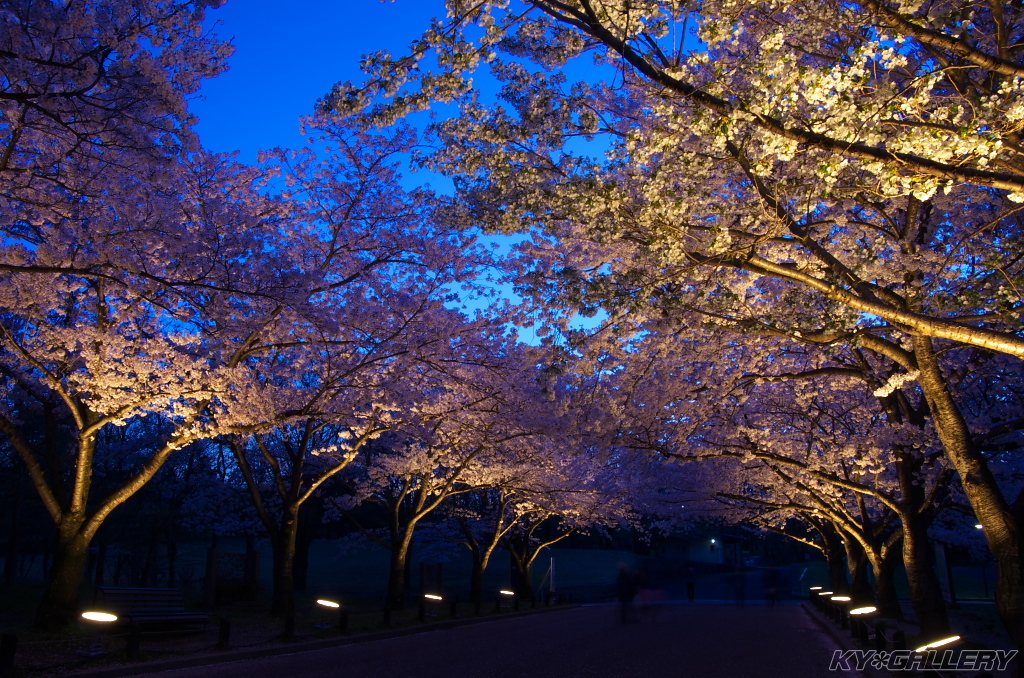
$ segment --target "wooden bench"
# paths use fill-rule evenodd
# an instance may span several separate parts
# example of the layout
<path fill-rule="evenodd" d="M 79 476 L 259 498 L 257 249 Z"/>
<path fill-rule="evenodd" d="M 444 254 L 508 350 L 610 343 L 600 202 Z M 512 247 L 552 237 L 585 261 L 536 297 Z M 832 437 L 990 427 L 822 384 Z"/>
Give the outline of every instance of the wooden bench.
<path fill-rule="evenodd" d="M 108 587 L 97 587 L 93 600 L 95 610 L 117 614 L 119 622 L 144 626 L 150 629 L 162 629 L 186 627 L 190 629 L 204 627 L 208 624 L 209 618 L 206 613 L 185 611 L 181 590 L 175 589 Z"/>

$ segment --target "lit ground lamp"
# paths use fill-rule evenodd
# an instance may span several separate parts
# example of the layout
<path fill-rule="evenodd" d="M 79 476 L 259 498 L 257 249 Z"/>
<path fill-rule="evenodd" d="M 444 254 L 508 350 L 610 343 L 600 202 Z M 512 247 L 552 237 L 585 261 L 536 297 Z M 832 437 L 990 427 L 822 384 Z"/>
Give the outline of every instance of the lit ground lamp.
<path fill-rule="evenodd" d="M 862 644 L 867 645 L 870 639 L 869 630 L 869 623 L 874 613 L 877 612 L 877 607 L 870 605 L 861 605 L 852 607 L 849 611 L 851 631 L 851 635 L 859 640 Z"/>
<path fill-rule="evenodd" d="M 923 646 L 915 649 L 915 652 L 920 653 L 950 644 L 960 640 L 961 636 L 952 636 L 940 640 L 934 641 Z"/>
<path fill-rule="evenodd" d="M 511 590 L 503 589 L 498 591 L 495 602 L 495 612 L 501 612 L 503 597 L 509 597 L 513 598 L 515 605 L 518 606 L 518 601 L 515 592 Z"/>
<path fill-rule="evenodd" d="M 419 605 L 419 622 L 425 622 L 428 615 L 426 607 L 428 603 L 439 603 L 443 601 L 443 597 L 441 595 L 431 594 L 424 594 Z M 432 614 L 428 616 L 437 616 Z"/>
<path fill-rule="evenodd" d="M 319 599 L 315 602 L 324 610 L 325 614 L 332 610 L 336 610 L 339 629 L 342 631 L 347 631 L 348 621 L 348 612 L 343 608 L 339 602 L 326 599 Z M 331 627 L 331 623 L 325 618 L 321 624 L 315 625 L 315 628 L 323 629 L 327 629 Z"/>
<path fill-rule="evenodd" d="M 91 622 L 99 623 L 104 630 L 113 622 L 118 620 L 117 615 L 111 613 L 99 611 L 87 611 L 82 613 L 81 617 L 85 620 Z M 104 645 L 102 636 L 96 636 L 93 643 L 90 643 L 86 649 L 78 650 L 77 653 L 79 656 L 91 658 L 102 656 L 107 654 Z"/>

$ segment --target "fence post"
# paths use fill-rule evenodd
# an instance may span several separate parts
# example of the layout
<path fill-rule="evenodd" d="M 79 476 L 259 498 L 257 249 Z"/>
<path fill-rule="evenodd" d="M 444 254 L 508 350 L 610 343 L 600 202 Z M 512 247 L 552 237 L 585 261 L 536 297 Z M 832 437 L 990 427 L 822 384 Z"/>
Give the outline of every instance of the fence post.
<path fill-rule="evenodd" d="M 867 646 L 869 642 L 869 628 L 867 620 L 861 620 L 858 627 L 859 633 L 858 638 L 862 645 Z"/>
<path fill-rule="evenodd" d="M 228 649 L 230 644 L 231 624 L 230 620 L 223 617 L 219 619 L 218 636 L 217 649 L 222 650 Z"/>
<path fill-rule="evenodd" d="M 13 633 L 3 633 L 0 637 L 0 677 L 6 678 L 14 676 L 14 662 L 18 643 L 17 636 Z"/>
<path fill-rule="evenodd" d="M 130 625 L 127 640 L 126 652 L 127 656 L 130 661 L 135 661 L 139 659 L 141 640 L 141 630 L 140 625 L 133 620 Z"/>
<path fill-rule="evenodd" d="M 902 630 L 898 630 L 893 633 L 893 637 L 892 641 L 893 649 L 901 651 L 906 650 L 906 643 L 905 634 Z"/>
<path fill-rule="evenodd" d="M 879 621 L 874 625 L 875 643 L 875 651 L 882 652 L 886 651 L 887 643 L 885 636 L 886 626 L 884 622 Z"/>

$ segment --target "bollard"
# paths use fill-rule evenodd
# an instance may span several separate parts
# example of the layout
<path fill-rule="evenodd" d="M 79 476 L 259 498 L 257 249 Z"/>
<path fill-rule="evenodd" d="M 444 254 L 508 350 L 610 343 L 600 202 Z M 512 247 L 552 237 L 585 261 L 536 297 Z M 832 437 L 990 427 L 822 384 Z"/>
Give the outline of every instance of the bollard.
<path fill-rule="evenodd" d="M 502 598 L 502 594 L 498 593 L 495 598 L 495 610 L 494 608 L 495 613 L 500 613 L 501 609 Z"/>
<path fill-rule="evenodd" d="M 520 607 L 520 598 L 518 592 L 517 592 L 512 596 L 513 600 L 513 607 L 514 611 L 519 611 Z"/>
<path fill-rule="evenodd" d="M 474 612 L 475 616 L 482 616 L 482 597 L 478 596 L 474 604 Z"/>
<path fill-rule="evenodd" d="M 129 632 L 127 639 L 126 651 L 127 657 L 130 661 L 136 661 L 139 659 L 141 642 L 141 630 L 138 622 L 132 621 L 130 625 Z"/>
<path fill-rule="evenodd" d="M 849 619 L 850 633 L 852 638 L 856 639 L 860 637 L 860 629 L 862 622 L 850 614 Z"/>
<path fill-rule="evenodd" d="M 13 633 L 3 633 L 0 637 L 0 677 L 7 678 L 14 676 L 14 662 L 18 643 L 17 636 Z"/>
<path fill-rule="evenodd" d="M 383 612 L 383 622 L 384 626 L 390 628 L 392 625 L 392 612 L 389 605 L 386 605 Z"/>
<path fill-rule="evenodd" d="M 887 643 L 885 635 L 886 627 L 884 622 L 879 621 L 874 625 L 875 649 L 878 652 L 884 652 L 887 648 Z"/>
<path fill-rule="evenodd" d="M 842 607 L 837 604 L 836 606 L 841 628 L 845 629 L 850 626 L 850 621 L 849 616 L 846 611 L 844 607 Z"/>
<path fill-rule="evenodd" d="M 858 638 L 861 644 L 865 647 L 867 647 L 869 643 L 869 627 L 866 619 L 859 622 L 858 632 L 859 632 Z"/>
<path fill-rule="evenodd" d="M 293 639 L 295 636 L 295 619 L 294 615 L 286 615 L 284 619 L 284 629 L 282 633 L 282 639 L 289 640 Z"/>
<path fill-rule="evenodd" d="M 905 634 L 902 630 L 898 630 L 893 633 L 892 643 L 893 650 L 902 651 L 906 651 L 906 643 Z"/>
<path fill-rule="evenodd" d="M 458 617 L 458 609 L 459 597 L 456 595 L 453 599 L 450 605 L 450 617 L 454 619 Z"/>
<path fill-rule="evenodd" d="M 425 600 L 421 597 L 419 602 L 418 613 L 418 621 L 422 623 L 426 622 L 426 604 Z"/>
<path fill-rule="evenodd" d="M 343 608 L 339 608 L 338 623 L 340 632 L 344 633 L 348 633 L 349 616 L 347 610 Z"/>

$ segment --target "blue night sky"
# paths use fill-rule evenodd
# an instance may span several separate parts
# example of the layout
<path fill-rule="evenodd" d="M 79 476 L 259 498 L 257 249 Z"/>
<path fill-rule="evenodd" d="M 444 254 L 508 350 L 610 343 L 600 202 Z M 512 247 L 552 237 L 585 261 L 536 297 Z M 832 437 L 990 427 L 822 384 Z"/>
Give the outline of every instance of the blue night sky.
<path fill-rule="evenodd" d="M 444 12 L 443 2 L 406 0 L 391 3 L 378 0 L 293 0 L 285 4 L 279 0 L 231 0 L 221 7 L 208 12 L 208 22 L 219 21 L 214 31 L 223 38 L 232 38 L 235 48 L 229 71 L 203 85 L 202 98 L 193 102 L 192 109 L 199 119 L 197 129 L 206 148 L 219 152 L 240 151 L 240 161 L 255 162 L 257 150 L 278 146 L 297 147 L 304 144 L 299 131 L 299 117 L 311 113 L 315 101 L 339 81 L 361 79 L 358 63 L 362 55 L 382 49 L 400 54 L 429 24 L 431 16 Z"/>

